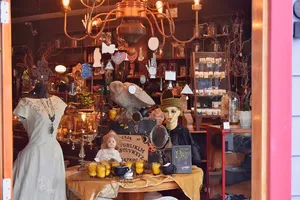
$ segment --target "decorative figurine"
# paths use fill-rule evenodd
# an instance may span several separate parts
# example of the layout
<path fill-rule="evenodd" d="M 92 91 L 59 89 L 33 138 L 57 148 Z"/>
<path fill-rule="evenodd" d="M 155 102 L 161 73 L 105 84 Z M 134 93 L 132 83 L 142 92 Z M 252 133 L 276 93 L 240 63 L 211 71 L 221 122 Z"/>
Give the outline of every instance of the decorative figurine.
<path fill-rule="evenodd" d="M 102 45 L 102 53 L 105 54 L 103 53 L 108 53 L 112 54 L 116 51 L 119 49 L 117 49 L 115 44 L 110 44 L 109 46 L 107 45 L 103 42 Z"/>
<path fill-rule="evenodd" d="M 123 83 L 119 81 L 114 81 L 109 85 L 109 89 L 111 93 L 111 98 L 115 103 L 124 108 L 130 113 L 132 114 L 139 111 L 141 108 L 145 107 L 149 107 L 155 105 L 155 103 L 153 99 L 141 88 L 137 85 L 136 84 L 127 82 Z"/>
<path fill-rule="evenodd" d="M 152 56 L 151 61 L 148 61 L 148 65 L 147 63 L 146 67 L 149 73 L 150 77 L 150 79 L 155 78 L 156 78 L 157 68 L 156 56 L 154 52 L 153 54 L 153 58 Z"/>
<path fill-rule="evenodd" d="M 144 48 L 140 47 L 139 52 L 138 61 L 140 61 L 140 62 L 144 60 L 145 58 L 143 53 L 143 49 Z"/>
<path fill-rule="evenodd" d="M 117 149 L 121 148 L 120 147 L 120 140 L 118 136 L 114 131 L 110 130 L 103 138 L 103 142 L 101 146 L 101 148 L 98 152 L 95 158 L 95 161 L 99 162 L 102 160 L 109 161 L 113 161 L 122 162 L 119 151 Z"/>
<path fill-rule="evenodd" d="M 84 63 L 83 65 L 82 63 L 81 76 L 84 80 L 85 79 L 92 77 L 93 73 L 92 75 L 91 65 L 87 63 Z"/>
<path fill-rule="evenodd" d="M 116 52 L 115 54 L 111 56 L 112 61 L 117 65 L 120 65 L 126 58 L 126 53 L 124 52 Z"/>
<path fill-rule="evenodd" d="M 101 57 L 100 49 L 99 48 L 95 48 L 93 56 L 94 56 L 94 60 L 93 67 L 102 67 L 103 65 L 102 66 L 101 61 L 102 55 Z"/>

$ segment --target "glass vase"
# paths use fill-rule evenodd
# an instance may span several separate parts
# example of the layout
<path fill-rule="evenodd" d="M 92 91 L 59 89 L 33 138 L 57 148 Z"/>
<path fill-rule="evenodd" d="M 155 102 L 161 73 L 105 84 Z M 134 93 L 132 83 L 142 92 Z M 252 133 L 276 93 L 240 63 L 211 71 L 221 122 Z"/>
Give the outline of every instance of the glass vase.
<path fill-rule="evenodd" d="M 226 93 L 222 96 L 221 118 L 223 122 L 224 121 L 230 122 L 230 124 L 235 125 L 239 123 L 240 102 L 240 100 L 239 96 L 235 93 L 230 91 Z"/>

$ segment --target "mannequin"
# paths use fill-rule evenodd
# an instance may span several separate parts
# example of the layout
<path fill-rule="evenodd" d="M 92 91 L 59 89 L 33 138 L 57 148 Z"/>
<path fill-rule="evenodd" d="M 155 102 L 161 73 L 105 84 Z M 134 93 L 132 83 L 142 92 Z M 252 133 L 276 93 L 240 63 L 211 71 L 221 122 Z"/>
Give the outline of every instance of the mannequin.
<path fill-rule="evenodd" d="M 40 81 L 36 83 L 34 88 L 31 92 L 31 97 L 36 98 L 48 98 L 49 94 L 48 96 L 48 87 L 47 83 Z"/>
<path fill-rule="evenodd" d="M 191 145 L 192 153 L 192 160 L 193 164 L 198 164 L 201 162 L 200 153 L 200 149 L 194 142 L 192 137 L 189 132 L 189 130 L 178 123 L 178 119 L 181 114 L 181 102 L 179 98 L 169 97 L 167 96 L 165 99 L 162 97 L 160 109 L 163 111 L 165 119 L 166 127 L 170 134 L 171 141 L 172 145 Z"/>
<path fill-rule="evenodd" d="M 25 148 L 19 153 L 13 168 L 13 175 L 14 199 L 19 200 L 23 199 L 40 200 L 54 200 L 52 199 L 66 200 L 65 183 L 65 168 L 62 150 L 56 139 L 56 133 L 60 120 L 63 115 L 67 105 L 57 96 L 48 96 L 48 87 L 44 80 L 40 80 L 35 86 L 31 97 L 22 98 L 13 112 L 18 118 L 24 126 L 29 138 L 29 142 Z"/>

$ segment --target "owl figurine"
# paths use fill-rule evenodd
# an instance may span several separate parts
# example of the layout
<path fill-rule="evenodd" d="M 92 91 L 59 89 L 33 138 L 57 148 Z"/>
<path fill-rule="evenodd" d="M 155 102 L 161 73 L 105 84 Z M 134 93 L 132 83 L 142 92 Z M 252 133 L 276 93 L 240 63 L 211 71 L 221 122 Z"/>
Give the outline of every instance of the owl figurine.
<path fill-rule="evenodd" d="M 145 107 L 149 107 L 155 105 L 155 103 L 153 99 L 141 88 L 137 85 L 136 84 L 127 82 L 123 83 L 119 81 L 113 81 L 109 86 L 110 91 L 112 100 L 117 104 L 122 107 L 123 107 L 129 112 L 133 114 L 133 113 L 138 112 L 141 108 Z"/>

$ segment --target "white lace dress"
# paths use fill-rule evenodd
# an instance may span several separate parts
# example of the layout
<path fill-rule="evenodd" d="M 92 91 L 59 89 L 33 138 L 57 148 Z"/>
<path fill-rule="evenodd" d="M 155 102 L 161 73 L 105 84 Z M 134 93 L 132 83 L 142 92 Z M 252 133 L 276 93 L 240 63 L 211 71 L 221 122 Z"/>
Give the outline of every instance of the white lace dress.
<path fill-rule="evenodd" d="M 13 171 L 14 181 L 13 185 L 14 189 L 14 200 L 66 200 L 65 177 L 65 169 L 63 155 L 61 147 L 56 138 L 56 132 L 58 125 L 66 107 L 66 105 L 58 96 L 52 96 L 47 99 L 41 99 L 25 98 L 21 99 L 14 111 L 14 114 L 17 115 L 27 131 L 29 138 L 29 143 L 18 155 L 18 157 L 14 163 Z M 51 122 L 47 113 L 50 111 L 52 116 L 50 100 L 51 99 L 55 114 L 55 119 L 53 123 L 54 132 L 50 134 L 49 129 Z M 47 110 L 44 106 L 49 106 Z"/>

